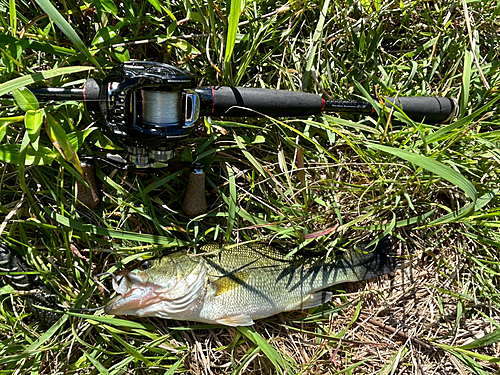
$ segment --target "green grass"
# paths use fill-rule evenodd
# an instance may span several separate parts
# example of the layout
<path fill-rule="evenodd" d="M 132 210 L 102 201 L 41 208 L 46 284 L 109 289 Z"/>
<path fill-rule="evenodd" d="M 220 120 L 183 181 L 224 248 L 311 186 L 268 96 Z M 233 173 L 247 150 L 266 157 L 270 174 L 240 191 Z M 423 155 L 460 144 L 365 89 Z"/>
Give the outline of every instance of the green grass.
<path fill-rule="evenodd" d="M 138 175 L 97 164 L 95 173 L 102 188 L 102 201 L 93 212 L 75 207 L 76 157 L 72 150 L 89 154 L 114 146 L 99 128 L 99 116 L 91 116 L 79 102 L 39 103 L 22 90 L 14 100 L 0 96 L 0 235 L 55 292 L 64 305 L 77 308 L 101 306 L 111 295 L 109 277 L 98 275 L 127 265 L 137 259 L 181 246 L 228 240 L 233 243 L 260 240 L 286 245 L 291 253 L 306 247 L 322 254 L 385 235 L 392 235 L 407 265 L 393 277 L 349 287 L 329 304 L 313 311 L 281 314 L 240 330 L 183 322 L 105 316 L 104 312 L 68 313 L 46 331 L 28 314 L 23 297 L 6 286 L 0 289 L 0 372 L 5 373 L 238 373 L 356 373 L 405 374 L 494 373 L 499 371 L 500 319 L 500 177 L 499 50 L 500 4 L 492 0 L 463 2 L 276 1 L 188 2 L 144 1 L 30 2 L 0 0 L 0 93 L 40 85 L 80 87 L 88 77 L 102 78 L 116 63 L 130 59 L 166 62 L 194 73 L 202 85 L 235 85 L 325 93 L 334 98 L 437 95 L 457 98 L 461 115 L 449 125 L 419 124 L 379 107 L 377 117 L 325 115 L 307 119 L 204 119 L 188 139 L 178 144 L 179 155 L 200 160 L 206 166 L 208 213 L 192 220 L 181 211 L 182 193 L 186 187 L 186 172 Z M 369 319 L 385 323 L 406 336 L 384 331 Z M 421 347 L 415 339 L 424 340 L 431 348 Z M 62 145 L 62 155 L 52 141 Z"/>

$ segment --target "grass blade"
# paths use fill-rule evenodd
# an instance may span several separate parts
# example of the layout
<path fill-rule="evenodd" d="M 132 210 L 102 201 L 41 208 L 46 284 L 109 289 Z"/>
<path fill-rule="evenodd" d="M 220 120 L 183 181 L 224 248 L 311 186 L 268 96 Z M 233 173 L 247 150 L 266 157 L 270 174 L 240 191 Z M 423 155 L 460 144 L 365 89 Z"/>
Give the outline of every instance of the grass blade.
<path fill-rule="evenodd" d="M 12 36 L 17 36 L 17 21 L 16 4 L 16 0 L 9 0 L 10 21 L 10 25 L 11 31 Z"/>
<path fill-rule="evenodd" d="M 307 91 L 307 87 L 312 68 L 316 54 L 316 50 L 320 39 L 323 33 L 324 24 L 329 7 L 330 3 L 330 0 L 325 0 L 320 14 L 316 28 L 313 35 L 305 69 L 305 72 L 302 83 L 302 91 Z"/>
<path fill-rule="evenodd" d="M 458 347 L 437 343 L 436 344 L 437 346 L 447 351 L 452 352 L 456 352 L 484 361 L 494 363 L 500 363 L 500 357 L 497 357 L 483 354 L 464 349 L 462 347 Z"/>
<path fill-rule="evenodd" d="M 230 76 L 231 72 L 230 65 L 236 40 L 237 33 L 240 14 L 244 6 L 245 2 L 242 0 L 231 0 L 230 5 L 230 11 L 228 19 L 227 28 L 227 33 L 225 49 L 224 66 L 224 82 L 229 83 L 230 81 Z"/>
<path fill-rule="evenodd" d="M 0 84 L 0 96 L 4 95 L 14 90 L 31 84 L 37 82 L 59 76 L 66 74 L 70 74 L 87 70 L 89 70 L 89 67 L 81 66 L 74 66 L 70 67 L 57 68 L 47 71 L 40 72 L 16 78 L 7 82 Z"/>
<path fill-rule="evenodd" d="M 288 363 L 276 349 L 272 346 L 258 333 L 252 328 L 248 327 L 241 326 L 236 329 L 245 336 L 261 349 L 262 351 L 273 364 L 282 374 L 284 369 L 286 373 L 295 373 L 292 368 L 290 363 Z"/>
<path fill-rule="evenodd" d="M 468 215 L 473 214 L 477 199 L 477 192 L 473 184 L 466 179 L 463 175 L 449 167 L 435 160 L 418 154 L 387 146 L 370 143 L 368 143 L 367 146 L 393 155 L 401 158 L 407 161 L 431 172 L 441 177 L 463 190 L 468 197 L 472 200 L 471 204 L 467 205 L 465 209 L 455 216 L 443 221 L 441 220 L 432 222 L 432 224 L 442 224 L 446 222 L 455 221 Z"/>
<path fill-rule="evenodd" d="M 500 329 L 496 329 L 496 330 L 472 342 L 472 343 L 461 346 L 460 349 L 465 349 L 463 350 L 471 349 L 475 349 L 491 345 L 500 341 Z"/>
<path fill-rule="evenodd" d="M 33 93 L 29 90 L 25 88 L 21 88 L 19 89 L 13 89 L 12 93 L 17 105 L 24 111 L 26 112 L 30 110 L 39 110 L 39 104 L 37 99 Z"/>
<path fill-rule="evenodd" d="M 184 362 L 189 353 L 188 353 L 185 355 L 172 365 L 164 375 L 172 375 L 177 372 L 176 371 Z"/>
<path fill-rule="evenodd" d="M 109 237 L 118 239 L 159 244 L 171 247 L 177 247 L 186 246 L 187 243 L 174 238 L 169 238 L 161 236 L 126 231 L 122 231 L 99 227 L 89 224 L 84 224 L 72 219 L 63 216 L 59 214 L 55 213 L 44 207 L 44 209 L 49 216 L 60 224 L 66 227 L 81 231 L 86 233 Z"/>
<path fill-rule="evenodd" d="M 49 137 L 54 146 L 60 153 L 66 161 L 68 161 L 81 175 L 83 172 L 79 158 L 73 146 L 67 137 L 66 133 L 62 127 L 51 115 L 47 114 L 46 117 L 46 130 Z"/>
<path fill-rule="evenodd" d="M 228 175 L 229 184 L 228 211 L 227 225 L 226 236 L 226 241 L 230 242 L 232 235 L 232 230 L 234 226 L 235 217 L 237 202 L 236 180 L 235 179 L 234 173 L 231 166 L 226 162 L 226 168 Z"/>
<path fill-rule="evenodd" d="M 460 102 L 460 117 L 462 117 L 466 114 L 467 110 L 467 106 L 469 101 L 470 83 L 471 79 L 471 75 L 472 57 L 470 52 L 466 50 L 464 57 L 464 64 L 462 76 L 462 90 Z"/>
<path fill-rule="evenodd" d="M 65 314 L 87 320 L 106 325 L 114 326 L 122 328 L 142 330 L 153 330 L 155 327 L 149 324 L 144 324 L 140 322 L 113 317 L 109 316 L 105 316 L 93 315 L 71 312 L 67 311 Z"/>
<path fill-rule="evenodd" d="M 67 320 L 69 316 L 61 316 L 61 319 L 60 319 L 51 327 L 37 340 L 30 345 L 26 350 L 27 354 L 36 350 L 48 340 L 57 333 L 57 332 L 64 324 Z"/>
<path fill-rule="evenodd" d="M 101 73 L 104 73 L 103 70 L 95 58 L 90 52 L 88 48 L 81 39 L 72 27 L 63 17 L 59 12 L 52 4 L 49 0 L 36 0 L 37 3 L 54 22 L 60 29 L 72 42 L 79 51 L 86 56 L 91 63 L 98 68 Z"/>
<path fill-rule="evenodd" d="M 99 374 L 108 375 L 110 374 L 104 366 L 96 359 L 91 355 L 85 351 L 83 353 L 86 358 L 92 363 L 99 372 Z"/>

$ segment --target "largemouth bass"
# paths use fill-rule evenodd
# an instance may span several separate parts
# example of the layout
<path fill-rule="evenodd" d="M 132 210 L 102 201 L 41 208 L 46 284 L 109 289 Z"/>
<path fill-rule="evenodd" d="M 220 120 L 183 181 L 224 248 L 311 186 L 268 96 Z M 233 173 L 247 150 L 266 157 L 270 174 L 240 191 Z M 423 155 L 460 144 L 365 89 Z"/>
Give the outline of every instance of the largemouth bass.
<path fill-rule="evenodd" d="M 114 276 L 113 287 L 117 294 L 104 308 L 107 314 L 158 317 L 168 319 L 186 320 L 235 326 L 248 326 L 254 324 L 254 320 L 264 318 L 285 311 L 315 307 L 330 300 L 332 292 L 320 290 L 339 283 L 353 282 L 377 277 L 394 271 L 397 260 L 389 255 L 390 245 L 381 243 L 374 251 L 366 253 L 355 251 L 347 252 L 338 260 L 296 256 L 286 260 L 284 254 L 266 244 L 235 245 L 225 248 L 218 245 L 206 245 L 201 248 L 202 254 L 191 255 L 186 251 L 180 251 L 160 258 L 143 261 L 135 270 L 126 271 Z"/>

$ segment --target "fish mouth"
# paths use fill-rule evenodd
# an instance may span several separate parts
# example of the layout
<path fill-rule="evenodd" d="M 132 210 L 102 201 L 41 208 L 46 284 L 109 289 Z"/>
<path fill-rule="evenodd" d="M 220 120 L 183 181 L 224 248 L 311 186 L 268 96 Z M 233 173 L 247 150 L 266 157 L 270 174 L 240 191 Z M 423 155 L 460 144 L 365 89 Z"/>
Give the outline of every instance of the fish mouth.
<path fill-rule="evenodd" d="M 159 296 L 164 289 L 156 284 L 149 282 L 147 274 L 143 272 L 125 272 L 113 276 L 113 288 L 118 295 L 109 301 L 104 308 L 105 314 L 116 315 L 144 315 L 140 311 L 162 300 Z"/>

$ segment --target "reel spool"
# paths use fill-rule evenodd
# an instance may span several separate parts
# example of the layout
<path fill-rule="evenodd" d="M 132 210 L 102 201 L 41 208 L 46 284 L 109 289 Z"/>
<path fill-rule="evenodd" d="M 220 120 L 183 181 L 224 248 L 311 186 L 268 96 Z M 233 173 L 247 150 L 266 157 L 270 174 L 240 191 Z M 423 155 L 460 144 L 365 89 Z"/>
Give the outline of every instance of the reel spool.
<path fill-rule="evenodd" d="M 180 92 L 173 91 L 163 91 L 141 90 L 143 114 L 143 122 L 144 126 L 159 127 L 166 127 L 178 125 L 181 118 L 181 100 L 182 96 Z"/>

